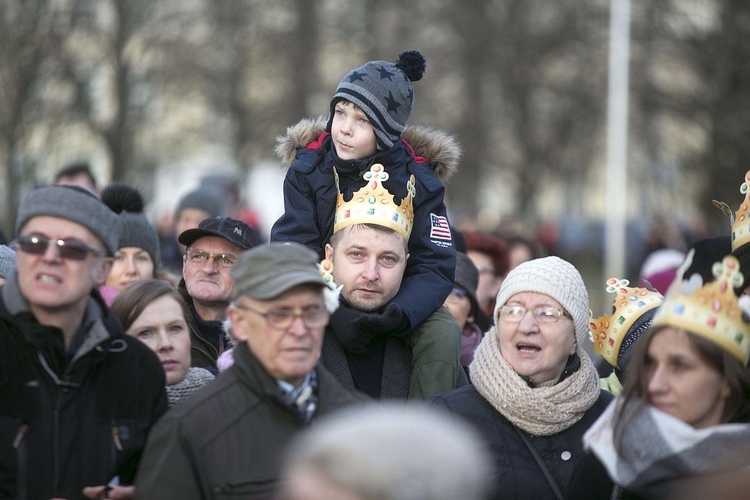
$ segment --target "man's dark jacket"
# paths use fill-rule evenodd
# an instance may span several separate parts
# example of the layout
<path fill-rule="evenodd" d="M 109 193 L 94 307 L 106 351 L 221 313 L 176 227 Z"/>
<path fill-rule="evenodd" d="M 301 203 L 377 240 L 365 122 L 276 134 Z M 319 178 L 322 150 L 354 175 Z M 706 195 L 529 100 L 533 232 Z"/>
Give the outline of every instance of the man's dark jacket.
<path fill-rule="evenodd" d="M 116 475 L 122 484 L 132 483 L 148 430 L 167 408 L 164 373 L 154 353 L 138 339 L 123 335 L 119 322 L 113 317 L 96 291 L 92 291 L 84 321 L 86 332 L 83 342 L 72 359 L 68 360 L 61 329 L 37 323 L 19 291 L 16 279 L 13 275 L 2 289 L 0 304 L 0 498 L 47 499 L 57 497 L 69 499 L 82 498 L 82 487 L 106 484 Z"/>
<path fill-rule="evenodd" d="M 150 434 L 136 483 L 136 497 L 145 499 L 172 498 L 188 499 L 233 498 L 253 499 L 269 497 L 281 476 L 284 453 L 287 443 L 306 426 L 303 420 L 285 401 L 285 394 L 243 341 L 233 349 L 234 364 L 211 384 L 168 412 Z M 343 387 L 323 367 L 317 367 L 317 378 L 319 406 L 315 418 L 340 408 L 364 401 L 364 396 Z"/>

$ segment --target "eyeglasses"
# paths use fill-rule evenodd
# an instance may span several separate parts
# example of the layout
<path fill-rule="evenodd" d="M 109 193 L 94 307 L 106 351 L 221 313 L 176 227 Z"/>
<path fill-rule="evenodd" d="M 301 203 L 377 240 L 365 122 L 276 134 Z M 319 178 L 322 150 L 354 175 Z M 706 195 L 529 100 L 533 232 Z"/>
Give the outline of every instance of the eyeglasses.
<path fill-rule="evenodd" d="M 572 319 L 569 313 L 552 306 L 542 306 L 531 309 L 518 305 L 505 305 L 500 308 L 499 316 L 506 321 L 513 323 L 518 323 L 526 316 L 527 312 L 531 311 L 533 316 L 538 323 L 554 323 L 559 321 L 560 317 L 564 316 Z"/>
<path fill-rule="evenodd" d="M 89 254 L 97 256 L 103 256 L 105 254 L 79 241 L 58 239 L 54 240 L 39 236 L 20 236 L 10 245 L 13 246 L 17 245 L 23 252 L 35 255 L 44 255 L 51 244 L 55 246 L 61 258 L 80 261 L 86 259 Z"/>
<path fill-rule="evenodd" d="M 314 307 L 302 310 L 301 312 L 289 310 L 274 310 L 267 312 L 260 311 L 245 305 L 235 304 L 237 308 L 257 314 L 265 318 L 268 324 L 272 327 L 280 329 L 286 329 L 290 327 L 298 317 L 302 318 L 304 324 L 309 328 L 317 328 L 325 326 L 328 322 L 329 316 L 328 312 L 322 308 Z"/>
<path fill-rule="evenodd" d="M 468 296 L 468 292 L 462 288 L 454 287 L 451 291 L 450 295 L 454 296 L 458 298 L 464 298 Z"/>
<path fill-rule="evenodd" d="M 197 250 L 190 250 L 186 253 L 188 262 L 198 265 L 203 265 L 207 262 L 213 259 L 216 266 L 222 268 L 231 268 L 238 260 L 235 256 L 227 254 L 213 254 L 204 252 Z"/>

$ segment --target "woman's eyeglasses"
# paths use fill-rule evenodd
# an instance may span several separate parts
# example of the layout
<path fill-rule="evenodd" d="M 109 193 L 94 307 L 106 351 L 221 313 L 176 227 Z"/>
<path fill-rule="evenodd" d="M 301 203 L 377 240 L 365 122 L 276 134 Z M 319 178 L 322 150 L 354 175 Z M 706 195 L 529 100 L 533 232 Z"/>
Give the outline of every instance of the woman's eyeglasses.
<path fill-rule="evenodd" d="M 10 246 L 18 246 L 23 252 L 35 255 L 44 255 L 51 244 L 55 246 L 61 258 L 72 260 L 84 260 L 89 255 L 103 256 L 105 254 L 79 241 L 58 239 L 54 240 L 39 236 L 19 236 Z"/>
<path fill-rule="evenodd" d="M 559 321 L 560 317 L 564 316 L 572 319 L 569 313 L 552 306 L 541 306 L 530 309 L 519 305 L 505 305 L 500 308 L 499 317 L 506 321 L 513 323 L 518 323 L 526 316 L 527 312 L 532 312 L 533 316 L 538 323 L 554 323 Z"/>

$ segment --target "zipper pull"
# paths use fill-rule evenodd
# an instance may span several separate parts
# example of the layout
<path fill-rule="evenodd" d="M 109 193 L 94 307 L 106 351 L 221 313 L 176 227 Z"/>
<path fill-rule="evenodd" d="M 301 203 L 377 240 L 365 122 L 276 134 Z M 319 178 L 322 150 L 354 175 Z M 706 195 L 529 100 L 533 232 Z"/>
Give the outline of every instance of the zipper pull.
<path fill-rule="evenodd" d="M 122 451 L 123 449 L 119 436 L 119 429 L 117 426 L 113 426 L 112 429 L 112 433 L 113 439 L 115 446 L 118 451 Z"/>
<path fill-rule="evenodd" d="M 18 449 L 24 436 L 28 433 L 29 429 L 29 425 L 27 424 L 22 424 L 19 428 L 18 432 L 14 440 L 12 445 L 14 449 Z"/>

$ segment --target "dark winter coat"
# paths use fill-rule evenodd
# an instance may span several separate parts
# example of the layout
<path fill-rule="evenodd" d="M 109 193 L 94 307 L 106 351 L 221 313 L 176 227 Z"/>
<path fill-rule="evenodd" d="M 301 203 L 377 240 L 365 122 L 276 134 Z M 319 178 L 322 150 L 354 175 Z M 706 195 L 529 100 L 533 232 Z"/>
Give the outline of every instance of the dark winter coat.
<path fill-rule="evenodd" d="M 398 201 L 407 195 L 407 181 L 413 173 L 416 180 L 416 196 L 414 200 L 414 222 L 408 245 L 410 255 L 401 289 L 391 302 L 398 304 L 405 313 L 411 328 L 421 323 L 442 305 L 452 288 L 455 269 L 455 250 L 451 237 L 443 237 L 442 232 L 433 230 L 433 222 L 437 216 L 447 222 L 443 182 L 457 170 L 460 149 L 452 138 L 443 133 L 419 127 L 410 127 L 403 133 L 403 139 L 388 150 L 379 152 L 371 158 L 357 161 L 343 161 L 336 156 L 329 134 L 323 133 L 325 123 L 321 120 L 305 120 L 287 130 L 287 137 L 281 140 L 277 150 L 285 165 L 290 165 L 284 183 L 284 197 L 285 211 L 272 228 L 271 241 L 293 241 L 303 244 L 324 256 L 324 247 L 333 232 L 334 216 L 338 191 L 334 181 L 333 168 L 335 164 L 339 177 L 340 189 L 346 199 L 366 185 L 363 175 L 373 163 L 381 163 L 390 178 L 383 184 Z"/>
<path fill-rule="evenodd" d="M 305 422 L 284 401 L 284 393 L 243 342 L 233 349 L 235 363 L 210 385 L 168 412 L 151 433 L 143 458 L 136 483 L 136 497 L 147 499 L 176 498 L 184 499 L 235 498 L 251 499 L 268 497 L 280 478 L 285 447 L 292 437 L 305 428 Z M 324 369 L 317 368 L 319 408 L 315 418 L 340 408 L 364 401 L 365 397 L 343 387 Z"/>
<path fill-rule="evenodd" d="M 478 392 L 474 386 L 467 386 L 430 400 L 430 405 L 446 410 L 465 420 L 477 430 L 495 458 L 495 473 L 492 499 L 516 500 L 525 499 L 541 500 L 546 499 L 555 500 L 554 493 L 539 466 L 511 423 L 483 397 Z M 570 483 L 578 463 L 584 455 L 582 436 L 606 408 L 612 398 L 611 394 L 602 391 L 597 401 L 587 410 L 582 419 L 566 430 L 551 436 L 527 436 L 538 451 L 566 498 Z"/>
<path fill-rule="evenodd" d="M 224 330 L 221 321 L 207 321 L 200 318 L 195 309 L 192 297 L 188 294 L 184 278 L 178 285 L 178 290 L 187 303 L 190 314 L 188 321 L 188 327 L 190 331 L 191 343 L 191 366 L 208 369 L 214 375 L 218 375 L 217 363 L 218 357 L 225 351 L 232 347 L 231 340 Z"/>
<path fill-rule="evenodd" d="M 83 343 L 69 362 L 61 329 L 39 325 L 20 293 L 14 277 L 2 289 L 0 305 L 0 497 L 42 499 L 57 497 L 69 499 L 82 498 L 83 487 L 105 484 L 118 475 L 122 484 L 132 483 L 148 430 L 167 408 L 164 372 L 155 354 L 139 340 L 123 335 L 118 321 L 113 317 L 96 291 L 92 291 L 84 321 L 87 329 Z"/>

